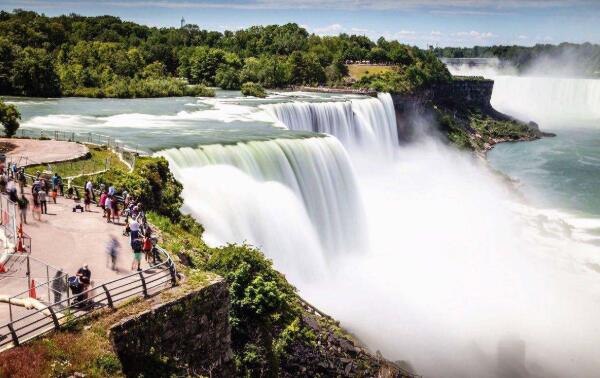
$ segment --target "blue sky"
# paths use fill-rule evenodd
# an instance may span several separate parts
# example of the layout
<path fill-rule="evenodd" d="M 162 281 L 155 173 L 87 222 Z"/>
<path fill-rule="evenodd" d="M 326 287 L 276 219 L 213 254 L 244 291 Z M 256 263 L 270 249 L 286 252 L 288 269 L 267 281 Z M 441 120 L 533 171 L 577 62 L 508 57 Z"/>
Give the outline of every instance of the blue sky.
<path fill-rule="evenodd" d="M 178 26 L 182 15 L 188 23 L 193 23 L 210 30 L 234 30 L 252 25 L 295 22 L 320 35 L 330 35 L 342 32 L 367 35 L 375 40 L 380 36 L 424 47 L 428 45 L 449 46 L 462 46 L 504 44 L 531 45 L 537 43 L 583 42 L 600 43 L 600 0 L 507 0 L 503 1 L 485 0 L 356 0 L 178 0 L 174 1 L 158 0 L 102 1 L 78 0 L 0 0 L 0 9 L 11 10 L 16 8 L 29 9 L 51 15 L 74 13 L 85 15 L 112 14 L 128 20 L 154 26 Z"/>

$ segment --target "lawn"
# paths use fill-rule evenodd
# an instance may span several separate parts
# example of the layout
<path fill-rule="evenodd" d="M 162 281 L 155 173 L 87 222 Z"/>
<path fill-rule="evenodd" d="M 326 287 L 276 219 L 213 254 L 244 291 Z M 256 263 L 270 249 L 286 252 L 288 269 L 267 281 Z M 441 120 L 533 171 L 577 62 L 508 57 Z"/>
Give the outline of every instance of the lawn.
<path fill-rule="evenodd" d="M 348 68 L 350 77 L 356 80 L 361 80 L 359 79 L 368 74 L 378 74 L 391 71 L 393 70 L 394 66 L 378 65 L 359 65 L 353 64 L 347 66 Z"/>
<path fill-rule="evenodd" d="M 88 174 L 110 168 L 115 168 L 123 170 L 128 170 L 127 166 L 122 162 L 116 154 L 102 146 L 86 145 L 88 147 L 90 154 L 80 159 L 66 162 L 55 163 L 48 165 L 35 165 L 26 168 L 26 172 L 32 175 L 39 171 L 42 172 L 49 170 L 56 172 L 64 179 L 84 173 Z M 79 180 L 75 180 L 75 184 L 81 184 L 76 181 L 86 181 L 83 179 Z"/>

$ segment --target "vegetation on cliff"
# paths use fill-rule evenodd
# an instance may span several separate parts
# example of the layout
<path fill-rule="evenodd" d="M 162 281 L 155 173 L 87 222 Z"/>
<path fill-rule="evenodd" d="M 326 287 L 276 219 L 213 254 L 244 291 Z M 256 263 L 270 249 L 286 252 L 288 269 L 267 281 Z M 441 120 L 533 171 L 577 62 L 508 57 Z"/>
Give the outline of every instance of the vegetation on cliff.
<path fill-rule="evenodd" d="M 504 117 L 504 118 L 498 116 L 475 108 L 455 109 L 448 109 L 440 107 L 435 107 L 435 117 L 441 131 L 448 137 L 449 141 L 461 149 L 466 149 L 478 151 L 482 151 L 489 150 L 494 144 L 502 142 L 511 141 L 531 140 L 539 138 L 539 132 L 528 125 L 521 122 Z"/>
<path fill-rule="evenodd" d="M 211 95 L 202 87 L 190 90 L 185 83 L 220 87 L 226 89 L 240 89 L 243 83 L 254 82 L 266 88 L 279 88 L 291 85 L 331 85 L 343 83 L 348 74 L 346 62 L 368 61 L 375 64 L 386 64 L 398 67 L 395 85 L 399 91 L 412 90 L 446 75 L 447 71 L 430 52 L 382 38 L 375 42 L 364 36 L 342 34 L 323 37 L 311 34 L 296 24 L 256 26 L 241 30 L 220 32 L 203 30 L 196 25 L 186 25 L 181 28 L 155 28 L 124 21 L 112 16 L 87 17 L 76 15 L 49 17 L 28 11 L 16 10 L 12 12 L 0 11 L 0 94 L 35 96 L 144 97 L 192 95 L 194 90 L 200 95 Z M 371 81 L 381 87 L 381 80 L 372 79 L 361 84 L 368 86 Z"/>

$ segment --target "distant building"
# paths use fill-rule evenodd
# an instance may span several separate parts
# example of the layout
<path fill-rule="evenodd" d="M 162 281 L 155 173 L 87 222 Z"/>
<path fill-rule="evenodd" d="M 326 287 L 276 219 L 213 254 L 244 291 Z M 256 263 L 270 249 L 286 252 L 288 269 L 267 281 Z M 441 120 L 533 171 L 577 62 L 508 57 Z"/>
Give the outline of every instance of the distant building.
<path fill-rule="evenodd" d="M 181 27 L 182 29 L 185 25 L 185 20 L 182 16 L 181 23 Z"/>

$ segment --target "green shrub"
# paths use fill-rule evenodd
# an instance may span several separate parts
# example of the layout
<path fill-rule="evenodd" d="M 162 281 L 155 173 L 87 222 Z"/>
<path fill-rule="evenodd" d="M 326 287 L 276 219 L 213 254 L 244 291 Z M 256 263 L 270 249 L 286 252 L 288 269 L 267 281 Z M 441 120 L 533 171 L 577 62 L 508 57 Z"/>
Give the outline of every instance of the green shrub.
<path fill-rule="evenodd" d="M 265 90 L 261 85 L 251 82 L 247 82 L 242 85 L 241 89 L 241 93 L 245 96 L 252 96 L 261 98 L 265 98 L 267 95 Z"/>

